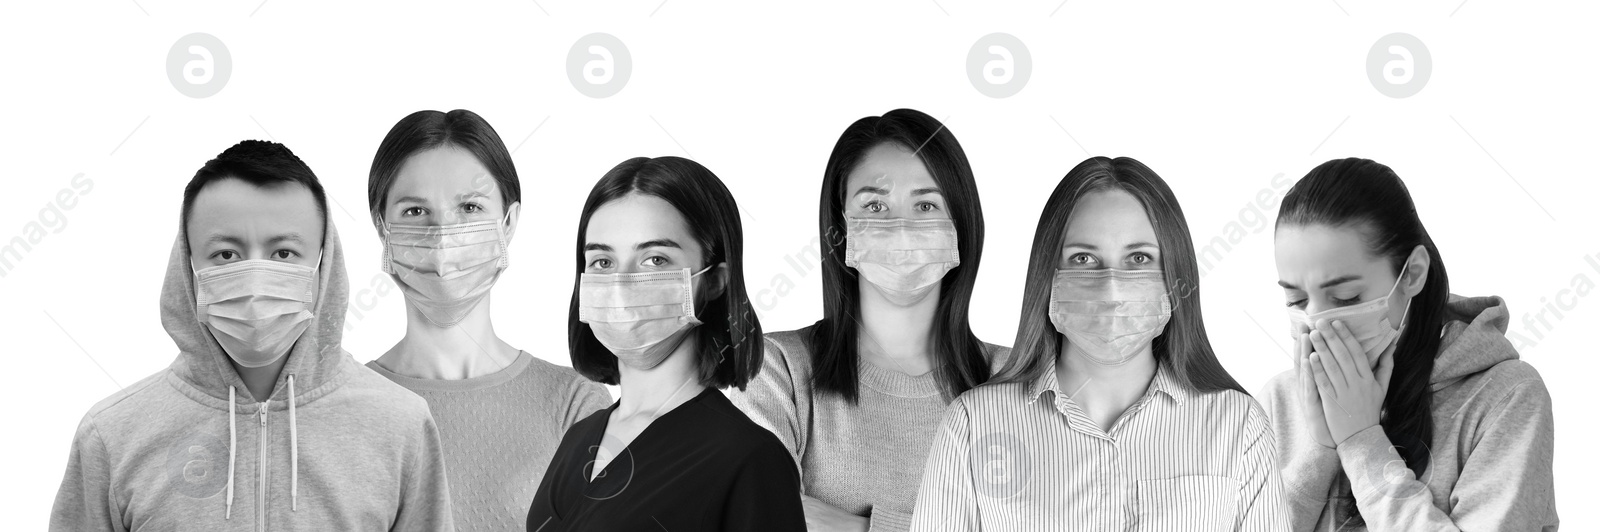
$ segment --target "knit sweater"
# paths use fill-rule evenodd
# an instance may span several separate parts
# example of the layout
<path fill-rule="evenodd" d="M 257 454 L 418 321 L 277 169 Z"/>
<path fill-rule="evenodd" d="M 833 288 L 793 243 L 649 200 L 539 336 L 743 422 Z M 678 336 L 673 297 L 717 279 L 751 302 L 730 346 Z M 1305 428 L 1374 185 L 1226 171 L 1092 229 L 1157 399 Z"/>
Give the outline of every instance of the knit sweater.
<path fill-rule="evenodd" d="M 578 375 L 575 371 L 522 353 L 507 367 L 489 375 L 459 380 L 421 379 L 396 374 L 371 361 L 366 366 L 425 399 L 439 430 L 453 508 L 455 528 L 459 532 L 520 530 L 524 526 L 530 503 L 555 450 L 569 426 L 613 402 L 605 388 Z"/>
<path fill-rule="evenodd" d="M 730 399 L 757 423 L 772 431 L 789 449 L 801 471 L 803 493 L 854 514 L 870 517 L 870 530 L 908 531 L 922 472 L 937 428 L 949 403 L 941 394 L 934 371 L 915 377 L 859 361 L 860 402 L 853 405 L 836 394 L 813 391 L 813 355 L 803 341 L 810 328 L 767 334 L 764 368 L 744 392 L 730 392 Z M 1005 359 L 1008 348 L 984 344 L 992 368 Z"/>

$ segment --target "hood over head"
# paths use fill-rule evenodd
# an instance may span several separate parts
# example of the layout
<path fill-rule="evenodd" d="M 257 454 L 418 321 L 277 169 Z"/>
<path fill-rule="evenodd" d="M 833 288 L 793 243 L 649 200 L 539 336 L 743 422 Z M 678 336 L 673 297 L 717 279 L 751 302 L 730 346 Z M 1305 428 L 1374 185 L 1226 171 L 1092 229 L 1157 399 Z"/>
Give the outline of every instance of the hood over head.
<path fill-rule="evenodd" d="M 177 377 L 207 395 L 227 401 L 230 386 L 242 391 L 246 389 L 242 379 L 234 369 L 227 354 L 197 315 L 195 278 L 185 225 L 180 218 L 179 231 L 172 249 L 160 299 L 161 322 L 181 353 L 170 368 Z M 319 388 L 335 380 L 342 368 L 343 353 L 341 342 L 348 297 L 348 284 L 341 245 L 334 224 L 324 212 L 324 235 L 320 260 L 317 266 L 317 281 L 312 321 L 291 348 L 283 369 L 273 387 L 272 400 L 285 400 L 285 381 L 289 375 L 295 375 L 297 395 L 321 395 Z M 247 392 L 235 400 L 242 404 L 255 402 Z"/>

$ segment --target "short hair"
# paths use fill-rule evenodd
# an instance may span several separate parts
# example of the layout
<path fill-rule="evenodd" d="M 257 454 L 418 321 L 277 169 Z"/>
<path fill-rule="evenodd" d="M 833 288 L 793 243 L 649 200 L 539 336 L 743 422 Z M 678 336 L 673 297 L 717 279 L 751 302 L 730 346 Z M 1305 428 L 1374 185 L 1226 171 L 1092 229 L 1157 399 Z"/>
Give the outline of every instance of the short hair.
<path fill-rule="evenodd" d="M 583 207 L 576 242 L 576 271 L 569 315 L 569 348 L 574 369 L 589 379 L 616 386 L 619 380 L 617 358 L 596 339 L 589 324 L 579 321 L 579 287 L 585 266 L 584 247 L 588 223 L 596 210 L 606 204 L 634 193 L 658 197 L 673 206 L 686 220 L 701 248 L 704 265 L 727 264 L 728 280 L 721 295 L 696 309 L 702 323 L 692 332 L 698 339 L 697 363 L 700 383 L 720 389 L 733 386 L 742 390 L 759 372 L 765 351 L 761 327 L 747 294 L 742 271 L 742 227 L 736 202 L 721 180 L 705 167 L 689 159 L 668 156 L 655 158 L 638 157 L 626 160 L 609 171 L 593 187 Z"/>
<path fill-rule="evenodd" d="M 390 190 L 401 167 L 413 154 L 446 145 L 463 149 L 475 157 L 493 177 L 502 196 L 504 209 L 520 201 L 520 182 L 510 153 L 493 127 L 479 115 L 469 110 L 457 109 L 447 113 L 434 110 L 417 111 L 403 118 L 393 126 L 382 141 L 374 157 L 369 173 L 368 191 L 369 211 L 376 218 L 381 216 Z"/>
<path fill-rule="evenodd" d="M 236 178 L 261 188 L 286 183 L 295 183 L 306 187 L 312 193 L 323 221 L 328 222 L 327 200 L 323 187 L 311 169 L 287 147 L 276 142 L 257 140 L 244 140 L 234 145 L 207 162 L 197 171 L 185 188 L 181 211 L 181 222 L 186 229 L 195 198 L 206 184 L 226 178 Z"/>
<path fill-rule="evenodd" d="M 913 109 L 896 109 L 879 116 L 869 116 L 855 121 L 840 135 L 825 167 L 819 204 L 819 237 L 822 254 L 823 316 L 803 338 L 814 359 L 813 388 L 836 394 L 853 404 L 859 400 L 859 355 L 857 348 L 860 293 L 856 272 L 843 261 L 847 246 L 845 211 L 848 175 L 864 160 L 868 152 L 881 145 L 894 145 L 913 152 L 926 168 L 941 191 L 957 233 L 959 264 L 941 279 L 940 298 L 932 325 L 934 374 L 944 396 L 951 399 L 991 378 L 987 347 L 974 335 L 969 322 L 969 307 L 982 258 L 984 223 L 980 198 L 971 167 L 957 139 L 945 125 L 928 114 Z"/>

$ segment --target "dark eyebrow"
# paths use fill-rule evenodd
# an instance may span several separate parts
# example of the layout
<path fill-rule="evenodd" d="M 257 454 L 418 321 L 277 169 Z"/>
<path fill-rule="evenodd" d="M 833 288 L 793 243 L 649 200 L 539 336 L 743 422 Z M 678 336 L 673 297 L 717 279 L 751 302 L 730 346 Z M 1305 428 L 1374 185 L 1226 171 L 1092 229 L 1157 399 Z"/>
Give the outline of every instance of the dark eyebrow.
<path fill-rule="evenodd" d="M 1361 279 L 1361 276 L 1353 275 L 1347 275 L 1338 277 L 1325 282 L 1318 287 L 1324 289 L 1340 284 Z"/>
<path fill-rule="evenodd" d="M 918 195 L 933 194 L 938 194 L 942 195 L 942 191 L 937 187 L 926 188 L 914 189 L 911 194 L 914 196 Z"/>
<path fill-rule="evenodd" d="M 609 245 L 598 243 L 587 243 L 584 247 L 584 251 L 602 251 L 609 252 L 613 250 Z"/>
<path fill-rule="evenodd" d="M 1134 249 L 1146 247 L 1156 248 L 1160 248 L 1155 244 L 1147 242 L 1135 242 L 1126 246 L 1125 249 Z M 1077 247 L 1092 250 L 1098 250 L 1099 248 L 1094 245 L 1083 243 L 1069 243 L 1063 247 Z"/>
<path fill-rule="evenodd" d="M 429 203 L 420 197 L 412 196 L 405 196 L 393 200 L 392 203 L 402 203 L 406 202 L 415 203 L 426 205 Z"/>
<path fill-rule="evenodd" d="M 218 234 L 213 234 L 205 240 L 205 244 L 215 244 L 219 243 L 226 244 L 231 244 L 236 246 L 243 247 L 243 241 L 235 237 Z"/>
<path fill-rule="evenodd" d="M 859 195 L 863 193 L 870 193 L 882 195 L 888 195 L 888 190 L 882 188 L 869 185 L 865 185 L 857 190 L 854 195 Z"/>
<path fill-rule="evenodd" d="M 291 241 L 301 243 L 305 243 L 305 239 L 298 233 L 290 232 L 273 237 L 267 241 L 269 245 L 287 241 Z"/>
<path fill-rule="evenodd" d="M 1332 279 L 1321 284 L 1319 288 L 1325 289 L 1340 284 L 1361 279 L 1361 276 L 1351 275 L 1347 275 Z M 1281 280 L 1279 280 L 1278 285 L 1284 288 L 1294 290 L 1301 290 L 1299 287 Z"/>
<path fill-rule="evenodd" d="M 682 249 L 678 243 L 669 239 L 658 239 L 640 243 L 635 246 L 636 250 L 642 250 L 654 247 L 666 247 Z"/>

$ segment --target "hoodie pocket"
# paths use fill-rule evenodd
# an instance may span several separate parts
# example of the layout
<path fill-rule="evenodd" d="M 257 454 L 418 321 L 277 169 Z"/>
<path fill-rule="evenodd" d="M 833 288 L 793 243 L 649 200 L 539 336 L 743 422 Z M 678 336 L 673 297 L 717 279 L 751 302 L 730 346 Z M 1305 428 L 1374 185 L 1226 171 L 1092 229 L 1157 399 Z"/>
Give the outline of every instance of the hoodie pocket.
<path fill-rule="evenodd" d="M 1194 475 L 1163 479 L 1137 480 L 1137 525 L 1134 530 L 1150 531 L 1186 530 L 1191 531 L 1226 531 L 1234 528 L 1237 517 L 1237 505 L 1242 483 L 1229 477 L 1202 475 Z"/>

